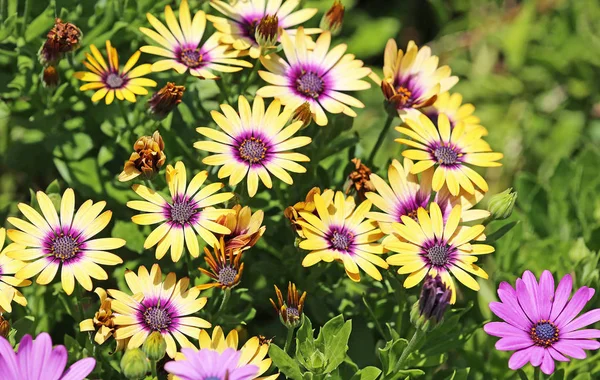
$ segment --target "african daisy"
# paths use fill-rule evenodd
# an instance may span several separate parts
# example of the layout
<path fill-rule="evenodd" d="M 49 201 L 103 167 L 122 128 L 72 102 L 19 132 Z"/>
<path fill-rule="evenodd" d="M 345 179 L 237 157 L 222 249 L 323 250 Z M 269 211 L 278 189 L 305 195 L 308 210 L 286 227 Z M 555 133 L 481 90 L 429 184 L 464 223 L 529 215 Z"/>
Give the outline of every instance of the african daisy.
<path fill-rule="evenodd" d="M 572 277 L 568 274 L 563 277 L 556 288 L 552 274 L 546 270 L 540 275 L 539 283 L 531 271 L 524 271 L 522 278 L 517 279 L 515 288 L 506 282 L 502 282 L 497 291 L 501 301 L 488 304 L 493 313 L 505 321 L 487 323 L 483 329 L 490 335 L 500 337 L 496 344 L 496 349 L 503 351 L 515 351 L 510 358 L 508 364 L 510 369 L 517 370 L 529 362 L 532 366 L 541 368 L 542 372 L 548 375 L 553 374 L 555 367 L 555 361 L 568 362 L 569 358 L 582 359 L 586 358 L 585 350 L 597 350 L 600 346 L 600 342 L 594 339 L 600 338 L 600 329 L 581 329 L 600 320 L 600 309 L 591 310 L 577 317 L 595 293 L 595 289 L 584 286 L 578 289 L 570 300 L 573 283 Z"/>
<path fill-rule="evenodd" d="M 60 206 L 60 216 L 48 196 L 39 190 L 35 196 L 42 212 L 41 214 L 27 204 L 21 203 L 17 207 L 30 222 L 12 217 L 7 220 L 19 230 L 7 230 L 8 237 L 22 247 L 7 253 L 9 257 L 30 262 L 14 275 L 19 279 L 27 279 L 39 274 L 35 282 L 41 285 L 47 285 L 53 280 L 60 267 L 62 287 L 69 296 L 74 291 L 75 279 L 87 290 L 92 291 L 92 278 L 99 280 L 106 280 L 108 276 L 104 269 L 97 264 L 116 265 L 124 262 L 120 257 L 106 251 L 120 248 L 126 244 L 125 240 L 117 238 L 106 238 L 92 239 L 108 225 L 112 216 L 111 210 L 101 213 L 107 203 L 103 201 L 95 203 L 91 200 L 85 201 L 75 213 L 75 198 L 73 190 L 69 188 L 64 192 Z"/>
<path fill-rule="evenodd" d="M 9 245 L 3 249 L 4 244 L 5 242 L 6 232 L 4 228 L 0 228 L 0 314 L 4 312 L 11 312 L 12 308 L 11 304 L 13 301 L 23 306 L 27 306 L 27 301 L 21 292 L 14 287 L 22 287 L 31 285 L 31 281 L 18 279 L 14 277 L 14 274 L 24 267 L 27 264 L 17 259 L 10 258 L 6 253 L 23 248 L 14 243 Z"/>
<path fill-rule="evenodd" d="M 430 106 L 422 108 L 421 111 L 429 117 L 435 125 L 437 122 L 438 115 L 444 113 L 448 118 L 452 129 L 458 123 L 462 122 L 465 126 L 465 130 L 468 132 L 474 129 L 479 129 L 482 131 L 482 135 L 487 135 L 488 133 L 485 127 L 481 126 L 479 117 L 474 115 L 475 107 L 469 103 L 462 104 L 463 98 L 461 94 L 457 93 L 450 94 L 449 92 L 445 92 L 438 95 L 436 101 Z"/>
<path fill-rule="evenodd" d="M 181 352 L 183 356 L 181 360 L 167 362 L 164 367 L 167 372 L 176 376 L 182 380 L 249 380 L 254 379 L 259 370 L 256 365 L 238 365 L 242 353 L 231 348 L 226 349 L 221 352 L 209 349 L 197 350 L 189 348 L 183 348 Z"/>
<path fill-rule="evenodd" d="M 291 150 L 307 145 L 311 142 L 311 138 L 304 136 L 291 137 L 302 127 L 302 122 L 295 122 L 284 128 L 290 119 L 292 110 L 285 110 L 280 113 L 280 102 L 276 100 L 272 101 L 265 113 L 264 100 L 259 96 L 255 97 L 252 108 L 244 96 L 240 96 L 238 100 L 239 115 L 231 106 L 225 104 L 221 105 L 222 114 L 217 111 L 211 111 L 213 119 L 222 131 L 204 127 L 197 128 L 197 132 L 215 141 L 201 141 L 194 143 L 194 148 L 217 154 L 204 158 L 202 162 L 208 165 L 223 165 L 218 172 L 218 178 L 224 178 L 229 177 L 229 186 L 235 186 L 247 176 L 247 184 L 248 194 L 252 197 L 257 193 L 259 178 L 267 188 L 272 188 L 271 174 L 288 184 L 292 184 L 293 180 L 287 171 L 298 173 L 303 173 L 307 170 L 296 162 L 307 162 L 311 159 L 300 153 L 291 152 Z"/>
<path fill-rule="evenodd" d="M 221 183 L 213 183 L 201 188 L 208 176 L 208 171 L 202 171 L 195 175 L 188 185 L 185 165 L 180 160 L 174 167 L 167 165 L 166 178 L 172 201 L 167 201 L 161 194 L 142 185 L 136 184 L 131 188 L 146 201 L 128 201 L 127 206 L 132 209 L 145 212 L 132 217 L 132 221 L 137 224 L 144 225 L 160 224 L 155 230 L 150 233 L 144 243 L 144 248 L 148 249 L 156 245 L 156 259 L 161 259 L 170 247 L 172 262 L 177 262 L 182 256 L 184 245 L 193 257 L 198 257 L 200 252 L 197 238 L 198 234 L 210 247 L 219 243 L 214 233 L 227 234 L 231 231 L 223 225 L 215 223 L 216 218 L 234 211 L 226 209 L 215 209 L 211 206 L 225 202 L 234 196 L 232 192 L 216 193 L 225 186 Z"/>
<path fill-rule="evenodd" d="M 154 87 L 158 84 L 153 80 L 143 77 L 151 72 L 151 64 L 144 64 L 134 67 L 140 56 L 140 51 L 136 51 L 128 60 L 122 70 L 119 66 L 118 54 L 115 48 L 111 47 L 111 42 L 107 39 L 106 46 L 108 65 L 105 61 L 102 55 L 95 45 L 90 45 L 90 49 L 93 55 L 86 53 L 87 60 L 82 63 L 91 71 L 87 72 L 78 72 L 74 73 L 74 77 L 86 82 L 91 82 L 81 86 L 79 91 L 96 90 L 91 99 L 94 103 L 104 98 L 106 104 L 111 104 L 115 97 L 119 100 L 126 100 L 133 103 L 136 102 L 136 95 L 146 95 L 149 91 L 144 87 Z"/>

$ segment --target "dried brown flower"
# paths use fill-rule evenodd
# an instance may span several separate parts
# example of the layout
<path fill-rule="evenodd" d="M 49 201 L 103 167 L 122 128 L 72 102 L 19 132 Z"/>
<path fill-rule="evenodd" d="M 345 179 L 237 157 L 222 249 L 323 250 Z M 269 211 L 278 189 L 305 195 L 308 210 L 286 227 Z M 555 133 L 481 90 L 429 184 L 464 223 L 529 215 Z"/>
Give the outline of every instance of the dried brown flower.
<path fill-rule="evenodd" d="M 253 214 L 249 206 L 234 205 L 232 209 L 236 212 L 220 216 L 215 222 L 228 228 L 232 232 L 228 235 L 224 235 L 225 250 L 233 250 L 235 254 L 240 251 L 248 249 L 255 245 L 264 233 L 266 227 L 262 225 L 264 217 L 264 212 L 260 209 Z"/>
<path fill-rule="evenodd" d="M 172 82 L 169 82 L 157 92 L 152 95 L 148 102 L 149 112 L 158 119 L 163 119 L 181 103 L 185 88 L 184 86 L 179 86 Z"/>
<path fill-rule="evenodd" d="M 59 61 L 65 53 L 71 52 L 75 50 L 79 47 L 82 36 L 82 32 L 78 27 L 71 23 L 62 21 L 61 19 L 56 18 L 54 27 L 48 32 L 46 41 L 45 41 L 39 54 L 40 61 L 45 65 L 52 65 Z"/>
<path fill-rule="evenodd" d="M 361 200 L 366 199 L 365 193 L 371 191 L 377 191 L 373 185 L 370 180 L 371 169 L 362 163 L 360 159 L 355 158 L 350 161 L 356 165 L 354 169 L 349 175 L 346 184 L 346 194 L 350 194 L 351 191 L 355 191 Z"/>
<path fill-rule="evenodd" d="M 42 81 L 45 87 L 51 88 L 55 88 L 59 83 L 60 82 L 60 78 L 57 70 L 55 66 L 50 65 L 44 68 L 42 76 Z"/>
<path fill-rule="evenodd" d="M 123 172 L 119 176 L 119 181 L 124 182 L 131 180 L 143 174 L 145 179 L 149 179 L 153 178 L 164 164 L 166 160 L 166 156 L 163 151 L 164 149 L 164 142 L 158 131 L 155 131 L 152 136 L 142 136 L 136 141 L 133 147 L 134 151 L 124 166 Z"/>

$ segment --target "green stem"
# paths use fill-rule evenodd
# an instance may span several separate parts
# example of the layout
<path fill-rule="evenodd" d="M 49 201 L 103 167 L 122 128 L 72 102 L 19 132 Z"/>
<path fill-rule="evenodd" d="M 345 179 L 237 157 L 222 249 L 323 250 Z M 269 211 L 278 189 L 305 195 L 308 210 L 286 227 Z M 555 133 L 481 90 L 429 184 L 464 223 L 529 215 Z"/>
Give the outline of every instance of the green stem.
<path fill-rule="evenodd" d="M 382 337 L 383 338 L 387 340 L 388 339 L 382 327 L 369 304 L 364 294 L 363 293 L 362 299 L 376 327 L 376 328 Z"/>
<path fill-rule="evenodd" d="M 5 0 L 0 0 L 0 22 L 3 22 L 4 20 L 4 14 Z"/>
<path fill-rule="evenodd" d="M 409 342 L 407 346 L 404 350 L 400 358 L 396 364 L 393 373 L 397 372 L 403 368 L 408 357 L 416 348 L 420 341 L 425 336 L 425 332 L 419 329 L 417 329 Z"/>
<path fill-rule="evenodd" d="M 534 367 L 534 380 L 540 380 L 541 376 L 540 367 L 538 366 L 539 367 Z"/>
<path fill-rule="evenodd" d="M 295 329 L 293 327 L 289 327 L 287 333 L 286 341 L 285 343 L 284 350 L 287 354 L 291 346 L 291 345 Z"/>
<path fill-rule="evenodd" d="M 152 378 L 154 379 L 158 379 L 157 366 L 157 362 L 154 360 L 150 360 L 151 366 L 151 370 Z"/>
<path fill-rule="evenodd" d="M 219 316 L 220 316 L 226 307 L 227 304 L 230 298 L 231 292 L 231 288 L 226 288 L 228 289 L 225 289 L 221 303 L 213 319 L 215 321 L 217 321 Z"/>
<path fill-rule="evenodd" d="M 28 25 L 28 21 L 29 5 L 29 0 L 25 0 L 24 10 L 23 17 L 23 22 L 22 35 L 25 35 L 26 30 Z"/>
<path fill-rule="evenodd" d="M 256 59 L 253 67 L 251 72 L 249 73 L 244 82 L 240 90 L 240 94 L 244 94 L 249 85 L 256 74 L 261 65 L 260 59 Z"/>
<path fill-rule="evenodd" d="M 128 117 L 127 110 L 125 109 L 124 102 L 120 101 L 117 98 L 117 103 L 122 116 L 128 128 L 132 129 L 132 127 L 130 124 Z"/>
<path fill-rule="evenodd" d="M 156 191 L 154 186 L 152 182 L 150 180 L 146 179 L 143 180 L 146 187 L 154 191 Z"/>
<path fill-rule="evenodd" d="M 368 162 L 372 164 L 377 153 L 384 140 L 391 125 L 395 117 L 392 115 L 388 115 L 388 116 L 384 125 L 372 150 L 369 156 Z"/>
<path fill-rule="evenodd" d="M 223 77 L 222 77 L 219 79 L 215 80 L 216 83 L 219 88 L 221 97 L 223 100 L 224 101 L 229 104 L 229 94 L 223 81 L 224 81 Z"/>

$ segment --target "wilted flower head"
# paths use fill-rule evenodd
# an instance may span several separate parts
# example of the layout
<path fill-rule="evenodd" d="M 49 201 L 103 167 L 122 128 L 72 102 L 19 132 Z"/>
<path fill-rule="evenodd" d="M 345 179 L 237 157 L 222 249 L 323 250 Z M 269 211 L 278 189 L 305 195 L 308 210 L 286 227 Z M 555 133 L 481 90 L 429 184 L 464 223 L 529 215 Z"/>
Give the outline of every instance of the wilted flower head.
<path fill-rule="evenodd" d="M 152 179 L 164 164 L 166 160 L 166 156 L 163 151 L 164 149 L 164 142 L 158 131 L 155 131 L 152 136 L 143 136 L 138 139 L 133 146 L 134 150 L 129 159 L 125 164 L 123 171 L 119 176 L 119 181 L 124 182 L 131 180 L 141 175 L 146 179 Z"/>
<path fill-rule="evenodd" d="M 506 190 L 491 197 L 488 207 L 488 210 L 491 214 L 489 219 L 496 220 L 500 220 L 507 219 L 512 214 L 517 197 L 517 192 L 513 192 L 511 187 Z"/>
<path fill-rule="evenodd" d="M 40 61 L 43 65 L 54 64 L 62 58 L 63 54 L 71 52 L 79 47 L 82 36 L 81 30 L 73 24 L 68 22 L 63 22 L 60 18 L 56 18 L 54 27 L 47 33 L 47 39 L 43 45 L 39 53 L 39 57 Z"/>
<path fill-rule="evenodd" d="M 179 86 L 172 82 L 169 82 L 157 92 L 152 95 L 148 102 L 149 110 L 150 114 L 159 119 L 163 119 L 181 103 L 185 88 L 184 86 Z"/>
<path fill-rule="evenodd" d="M 281 321 L 286 327 L 291 328 L 297 327 L 301 322 L 304 303 L 307 293 L 305 292 L 300 296 L 295 284 L 289 281 L 288 286 L 287 298 L 285 301 L 281 292 L 275 284 L 274 286 L 277 297 L 277 305 L 272 298 L 270 301 L 279 316 Z"/>
<path fill-rule="evenodd" d="M 323 16 L 320 22 L 320 27 L 322 30 L 326 30 L 330 31 L 333 36 L 337 35 L 341 30 L 342 25 L 344 17 L 345 8 L 339 0 L 335 0 L 332 6 Z"/>
<path fill-rule="evenodd" d="M 370 180 L 371 169 L 362 163 L 360 159 L 355 158 L 350 161 L 355 165 L 354 170 L 349 174 L 346 187 L 346 194 L 350 194 L 354 189 L 361 200 L 366 199 L 365 193 L 368 192 L 375 191 L 375 187 L 373 185 Z"/>
<path fill-rule="evenodd" d="M 113 300 L 109 297 L 104 289 L 99 287 L 95 289 L 95 293 L 99 296 L 100 302 L 100 309 L 95 313 L 94 317 L 80 322 L 80 331 L 96 331 L 94 339 L 97 344 L 102 344 L 113 335 L 114 327 L 114 316 L 111 307 L 111 303 Z"/>
<path fill-rule="evenodd" d="M 201 268 L 197 268 L 202 272 L 216 281 L 199 285 L 195 287 L 201 290 L 217 287 L 224 289 L 231 289 L 239 284 L 244 269 L 244 265 L 241 261 L 243 251 L 239 251 L 234 256 L 234 250 L 225 248 L 225 243 L 223 237 L 220 237 L 219 244 L 214 247 L 214 256 L 207 247 L 204 248 L 205 253 L 204 258 L 210 269 L 210 271 Z"/>
<path fill-rule="evenodd" d="M 414 305 L 411 314 L 411 322 L 418 328 L 425 331 L 431 330 L 437 326 L 442 320 L 445 312 L 451 300 L 451 290 L 442 280 L 439 275 L 434 277 L 428 275 L 423 284 L 419 299 Z"/>
<path fill-rule="evenodd" d="M 0 315 L 0 337 L 2 337 L 7 338 L 11 328 L 10 329 L 10 324 L 8 320 L 4 319 L 2 315 Z"/>
<path fill-rule="evenodd" d="M 232 208 L 234 212 L 219 217 L 215 222 L 228 228 L 232 233 L 224 235 L 225 249 L 234 251 L 234 253 L 242 250 L 246 250 L 254 246 L 265 232 L 267 226 L 262 226 L 264 215 L 264 211 L 258 210 L 253 215 L 250 207 L 246 206 L 236 205 Z"/>
<path fill-rule="evenodd" d="M 292 115 L 291 122 L 292 123 L 299 121 L 303 123 L 301 129 L 306 128 L 311 123 L 313 115 L 312 114 L 309 102 L 304 102 L 299 106 L 295 109 Z"/>
<path fill-rule="evenodd" d="M 55 66 L 50 65 L 46 67 L 45 67 L 42 74 L 42 81 L 44 86 L 48 88 L 54 88 L 59 84 L 60 80 L 59 74 Z"/>
<path fill-rule="evenodd" d="M 260 21 L 256 27 L 255 34 L 255 39 L 258 44 L 262 47 L 273 47 L 277 42 L 279 38 L 279 20 L 277 15 L 266 14 Z"/>
<path fill-rule="evenodd" d="M 298 202 L 292 206 L 288 206 L 284 211 L 284 216 L 291 222 L 299 236 L 304 237 L 302 231 L 302 227 L 296 222 L 301 219 L 299 212 L 304 211 L 313 213 L 315 212 L 314 195 L 317 194 L 321 194 L 321 191 L 319 187 L 313 187 L 307 194 L 304 202 Z M 329 190 L 332 196 L 333 192 Z"/>

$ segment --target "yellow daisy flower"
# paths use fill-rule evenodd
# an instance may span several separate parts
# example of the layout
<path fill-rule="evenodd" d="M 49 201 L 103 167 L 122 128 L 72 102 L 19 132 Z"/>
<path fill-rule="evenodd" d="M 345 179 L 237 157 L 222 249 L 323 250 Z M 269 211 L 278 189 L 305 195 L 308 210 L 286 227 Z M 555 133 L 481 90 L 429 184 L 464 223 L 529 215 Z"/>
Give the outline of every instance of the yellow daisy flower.
<path fill-rule="evenodd" d="M 255 365 L 259 370 L 257 374 L 250 379 L 263 380 L 274 380 L 279 377 L 279 373 L 268 376 L 260 377 L 263 374 L 271 367 L 272 361 L 268 356 L 270 341 L 260 337 L 256 336 L 249 339 L 239 350 L 241 354 L 238 364 L 238 367 L 249 365 Z M 199 350 L 213 350 L 221 353 L 227 349 L 231 348 L 237 351 L 239 346 L 239 337 L 236 330 L 232 330 L 225 336 L 223 329 L 219 326 L 214 326 L 211 337 L 205 329 L 201 330 L 199 337 Z M 185 360 L 185 356 L 179 352 L 175 356 L 175 361 Z M 180 380 L 178 376 L 169 375 L 169 379 Z"/>
<path fill-rule="evenodd" d="M 165 18 L 168 28 L 151 13 L 146 14 L 148 20 L 155 30 L 141 27 L 140 31 L 161 46 L 146 45 L 139 49 L 143 52 L 167 58 L 158 61 L 152 64 L 152 71 L 157 72 L 173 69 L 180 74 L 185 73 L 188 69 L 192 75 L 205 79 L 214 79 L 219 78 L 212 72 L 236 72 L 241 70 L 245 67 L 252 67 L 251 63 L 236 58 L 241 55 L 236 51 L 231 51 L 229 45 L 220 44 L 221 33 L 215 33 L 201 45 L 201 41 L 205 31 L 207 17 L 203 11 L 198 11 L 192 19 L 187 0 L 182 0 L 179 9 L 179 22 L 171 7 L 167 5 L 164 12 Z"/>
<path fill-rule="evenodd" d="M 193 287 L 188 289 L 189 283 L 189 278 L 185 277 L 177 281 L 175 273 L 170 272 L 163 281 L 161 269 L 158 264 L 154 264 L 149 273 L 145 266 L 140 266 L 137 273 L 127 270 L 125 274 L 125 279 L 132 295 L 113 289 L 108 289 L 108 294 L 114 298 L 111 303 L 114 314 L 114 323 L 116 327 L 114 333 L 115 340 L 130 339 L 126 348 L 130 349 L 140 347 L 152 332 L 157 331 L 161 333 L 167 344 L 167 355 L 173 359 L 177 351 L 175 340 L 183 347 L 194 347 L 185 335 L 195 338 L 199 336 L 201 328 L 208 328 L 212 325 L 205 320 L 196 316 L 190 316 L 199 312 L 206 305 L 207 297 L 198 297 L 201 291 Z"/>
<path fill-rule="evenodd" d="M 419 49 L 413 40 L 409 42 L 406 51 L 399 50 L 395 40 L 390 39 L 386 45 L 384 53 L 383 80 L 374 75 L 372 77 L 381 87 L 388 102 L 396 108 L 401 117 L 408 111 L 421 108 L 432 104 L 440 93 L 446 92 L 458 82 L 458 77 L 451 75 L 451 69 L 447 66 L 438 67 L 439 58 L 431 54 L 431 50 L 427 45 Z"/>
<path fill-rule="evenodd" d="M 383 246 L 376 242 L 384 235 L 377 227 L 377 222 L 365 218 L 371 207 L 371 202 L 367 200 L 360 204 L 351 214 L 347 215 L 346 200 L 342 192 L 338 191 L 335 195 L 332 209 L 327 207 L 322 197 L 318 194 L 314 194 L 314 201 L 318 216 L 312 213 L 301 211 L 300 215 L 303 219 L 296 222 L 302 226 L 306 240 L 300 241 L 299 248 L 311 251 L 304 259 L 302 264 L 306 267 L 311 266 L 321 261 L 331 262 L 335 259 L 343 263 L 347 274 L 353 281 L 360 281 L 359 267 L 376 280 L 381 280 L 382 276 L 376 266 L 387 269 L 388 265 L 379 255 L 385 252 Z"/>
<path fill-rule="evenodd" d="M 412 140 L 401 138 L 394 141 L 416 148 L 402 151 L 403 156 L 417 161 L 411 169 L 411 173 L 416 174 L 435 166 L 435 170 L 432 180 L 432 187 L 434 191 L 439 191 L 445 183 L 452 195 L 458 196 L 461 186 L 467 193 L 472 194 L 476 191 L 474 185 L 484 192 L 488 192 L 488 185 L 484 178 L 468 166 L 493 167 L 502 166 L 497 161 L 503 157 L 502 153 L 493 152 L 488 144 L 481 138 L 482 134 L 481 130 L 466 131 L 464 123 L 459 123 L 452 129 L 448 117 L 444 114 L 439 114 L 437 128 L 427 116 L 423 114 L 407 116 L 404 121 L 408 127 L 396 127 L 396 130 L 412 138 Z"/>
<path fill-rule="evenodd" d="M 0 228 L 0 314 L 4 312 L 11 312 L 12 308 L 11 304 L 13 301 L 23 306 L 27 306 L 27 301 L 21 292 L 14 287 L 22 287 L 31 285 L 31 280 L 26 280 L 18 279 L 12 276 L 27 264 L 17 259 L 13 259 L 6 254 L 11 251 L 22 249 L 19 245 L 13 243 L 3 249 L 6 235 L 6 231 L 4 228 Z"/>
<path fill-rule="evenodd" d="M 241 262 L 243 251 L 234 252 L 231 248 L 227 250 L 222 236 L 218 245 L 214 246 L 214 256 L 207 247 L 203 248 L 205 252 L 204 259 L 210 270 L 202 268 L 197 268 L 203 273 L 215 281 L 204 284 L 197 285 L 196 287 L 201 290 L 209 289 L 214 287 L 218 287 L 222 289 L 231 289 L 235 287 L 240 283 L 244 268 L 244 263 Z"/>
<path fill-rule="evenodd" d="M 208 15 L 207 19 L 213 23 L 215 29 L 223 33 L 220 42 L 230 44 L 235 50 L 248 51 L 249 55 L 255 59 L 261 55 L 261 48 L 255 37 L 256 28 L 262 19 L 267 16 L 276 16 L 278 23 L 278 29 L 285 30 L 289 35 L 293 35 L 297 32 L 293 27 L 305 22 L 314 16 L 319 11 L 315 8 L 306 8 L 293 12 L 300 4 L 300 0 L 288 0 L 284 2 L 280 0 L 257 0 L 239 1 L 232 5 L 219 0 L 211 0 L 210 5 L 226 17 L 220 17 Z M 305 29 L 305 34 L 311 34 L 320 33 L 320 29 Z"/>
<path fill-rule="evenodd" d="M 91 71 L 87 72 L 78 72 L 74 73 L 75 78 L 91 83 L 84 84 L 80 88 L 81 91 L 96 90 L 91 99 L 95 103 L 104 98 L 107 105 L 112 103 L 115 97 L 119 100 L 126 100 L 133 103 L 136 102 L 136 95 L 146 95 L 149 91 L 144 87 L 154 87 L 158 84 L 153 80 L 143 77 L 151 72 L 151 64 L 144 64 L 134 67 L 140 56 L 140 51 L 136 51 L 121 70 L 119 66 L 118 54 L 115 48 L 111 47 L 111 42 L 107 39 L 106 46 L 108 65 L 105 61 L 102 55 L 95 45 L 90 45 L 90 49 L 93 55 L 86 53 L 87 60 L 82 63 Z"/>
<path fill-rule="evenodd" d="M 338 45 L 330 50 L 331 38 L 330 32 L 323 32 L 318 38 L 312 50 L 307 47 L 305 32 L 301 26 L 297 32 L 294 38 L 284 31 L 281 36 L 281 42 L 286 60 L 275 54 L 260 57 L 261 62 L 268 71 L 259 71 L 259 76 L 271 85 L 260 88 L 256 94 L 263 97 L 276 97 L 288 109 L 294 110 L 304 103 L 309 102 L 314 121 L 321 126 L 326 125 L 328 121 L 325 111 L 334 114 L 342 113 L 355 118 L 357 113 L 350 107 L 364 108 L 364 104 L 355 98 L 348 95 L 344 91 L 354 91 L 367 89 L 371 86 L 368 82 L 361 80 L 372 71 L 368 68 L 363 66 L 363 61 L 355 60 L 353 54 L 344 54 L 347 48 L 345 44 Z"/>
<path fill-rule="evenodd" d="M 284 128 L 288 122 L 293 110 L 285 110 L 280 114 L 280 101 L 273 100 L 266 111 L 263 99 L 259 96 L 255 97 L 252 108 L 244 96 L 240 96 L 238 100 L 239 115 L 230 105 L 225 104 L 221 105 L 222 114 L 217 111 L 211 111 L 212 118 L 223 132 L 205 127 L 197 128 L 197 132 L 215 141 L 201 141 L 194 143 L 194 148 L 217 154 L 204 158 L 202 162 L 208 165 L 223 165 L 217 174 L 219 178 L 229 177 L 229 184 L 234 187 L 247 176 L 247 187 L 250 198 L 255 195 L 258 188 L 259 178 L 267 188 L 272 188 L 271 174 L 290 185 L 294 182 L 288 172 L 303 173 L 307 170 L 296 162 L 309 162 L 309 158 L 303 154 L 291 152 L 291 150 L 307 145 L 311 142 L 311 138 L 306 136 L 292 137 L 302 127 L 302 122 L 296 122 Z"/>
<path fill-rule="evenodd" d="M 53 280 L 60 267 L 62 288 L 69 295 L 74 291 L 75 278 L 84 289 L 91 291 L 93 287 L 91 278 L 104 281 L 109 277 L 101 265 L 116 265 L 124 262 L 120 257 L 107 251 L 120 248 L 126 244 L 125 240 L 117 238 L 104 238 L 92 239 L 108 225 L 112 216 L 111 210 L 101 213 L 107 203 L 103 201 L 95 203 L 87 199 L 75 213 L 75 198 L 73 190 L 69 188 L 63 193 L 59 215 L 50 199 L 45 193 L 38 191 L 36 196 L 42 215 L 25 203 L 19 203 L 18 208 L 30 222 L 12 217 L 7 220 L 19 230 L 7 230 L 8 238 L 23 247 L 7 253 L 9 257 L 30 262 L 14 275 L 19 279 L 27 279 L 40 274 L 35 281 L 41 285 L 47 285 Z"/>
<path fill-rule="evenodd" d="M 451 304 L 456 302 L 456 289 L 451 274 L 466 286 L 476 291 L 480 289 L 477 282 L 469 273 L 487 279 L 488 275 L 484 270 L 474 264 L 478 259 L 477 255 L 487 254 L 494 251 L 494 247 L 483 244 L 470 244 L 474 240 L 485 240 L 483 233 L 485 229 L 484 225 L 466 226 L 459 226 L 462 210 L 460 204 L 454 207 L 445 222 L 440 207 L 435 203 L 431 203 L 429 213 L 423 208 L 419 208 L 417 214 L 417 221 L 407 216 L 402 216 L 402 223 L 395 223 L 391 226 L 394 230 L 393 239 L 388 239 L 385 244 L 385 248 L 398 253 L 387 258 L 388 264 L 401 267 L 397 270 L 399 274 L 409 274 L 403 285 L 407 288 L 411 288 L 421 282 L 426 275 L 433 277 L 440 276 L 442 280 L 452 291 Z"/>
<path fill-rule="evenodd" d="M 170 247 L 171 253 L 171 258 L 175 263 L 181 258 L 185 242 L 188 252 L 194 257 L 198 257 L 200 252 L 197 238 L 197 234 L 211 247 L 218 244 L 218 240 L 214 234 L 228 234 L 232 231 L 214 221 L 223 215 L 234 211 L 226 209 L 215 209 L 211 206 L 225 202 L 235 195 L 230 192 L 215 194 L 225 186 L 221 183 L 213 183 L 201 188 L 208 176 L 208 171 L 203 171 L 195 175 L 188 185 L 185 165 L 180 160 L 174 167 L 167 165 L 166 179 L 172 200 L 170 202 L 157 192 L 139 184 L 132 185 L 132 189 L 146 201 L 129 201 L 126 206 L 145 213 L 132 216 L 132 221 L 137 224 L 144 225 L 161 224 L 145 239 L 144 248 L 148 249 L 156 245 L 156 259 L 161 259 Z"/>
<path fill-rule="evenodd" d="M 445 92 L 438 95 L 436 101 L 430 106 L 424 107 L 421 111 L 425 114 L 437 125 L 438 114 L 444 113 L 448 118 L 452 129 L 457 123 L 462 122 L 465 126 L 465 130 L 468 132 L 474 129 L 481 129 L 483 136 L 487 135 L 488 133 L 485 127 L 481 126 L 479 117 L 474 115 L 475 107 L 469 103 L 462 104 L 463 98 L 461 94 L 457 93 L 450 94 L 449 92 Z"/>

